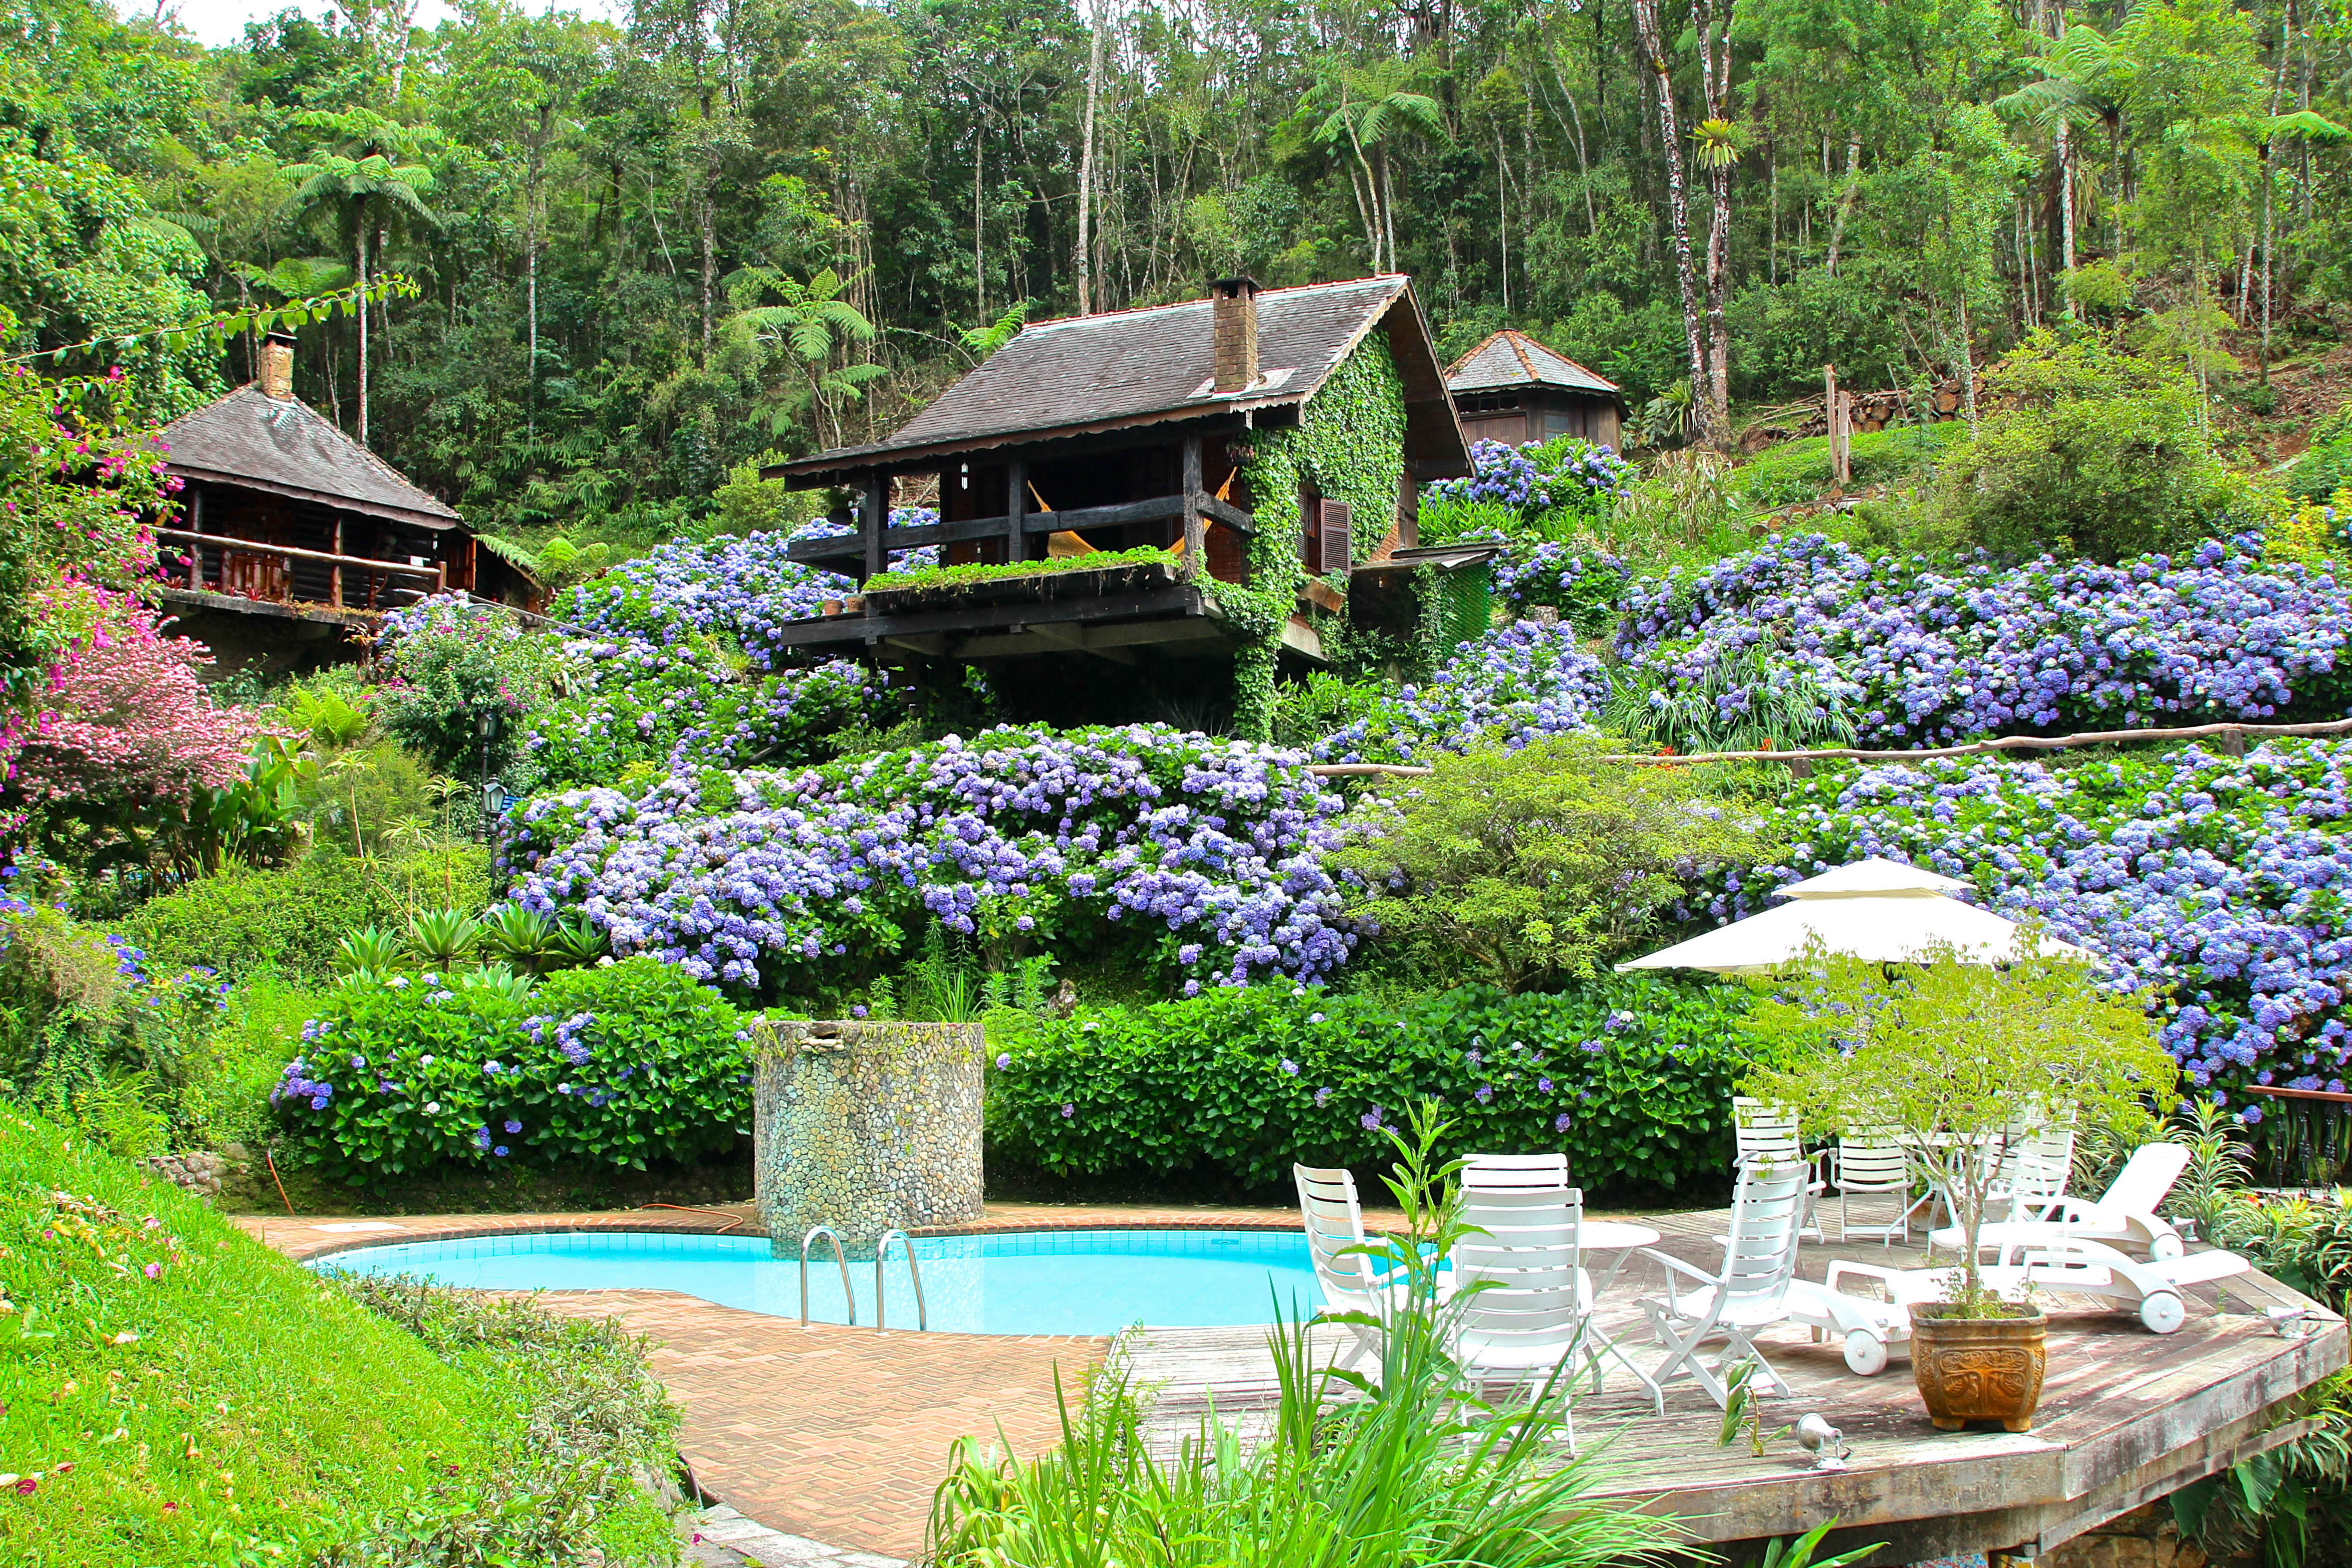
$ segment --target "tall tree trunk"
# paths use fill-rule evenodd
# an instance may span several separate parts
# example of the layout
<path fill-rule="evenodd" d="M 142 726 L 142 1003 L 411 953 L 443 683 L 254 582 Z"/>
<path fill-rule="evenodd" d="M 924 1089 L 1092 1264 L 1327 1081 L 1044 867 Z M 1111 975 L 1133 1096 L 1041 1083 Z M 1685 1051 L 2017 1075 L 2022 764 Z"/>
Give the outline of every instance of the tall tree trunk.
<path fill-rule="evenodd" d="M 1383 239 L 1388 270 L 1392 272 L 1397 268 L 1395 235 L 1393 219 L 1394 205 L 1391 163 L 1385 141 L 1380 144 L 1378 161 L 1381 181 L 1381 202 Z"/>
<path fill-rule="evenodd" d="M 1091 235 L 1092 201 L 1095 180 L 1096 124 L 1104 64 L 1106 24 L 1102 0 L 1093 7 L 1089 65 L 1082 124 L 1076 250 L 1076 279 L 1078 313 L 1093 314 Z"/>
<path fill-rule="evenodd" d="M 1731 435 L 1728 409 L 1728 337 L 1727 310 L 1732 187 L 1737 170 L 1737 159 L 1727 155 L 1711 159 L 1708 173 L 1712 208 L 1706 262 L 1708 366 L 1706 383 L 1707 405 L 1704 424 L 1706 444 L 1727 452 Z M 1720 29 L 1717 25 L 1715 0 L 1693 0 L 1693 23 L 1700 44 L 1702 99 L 1705 117 L 1728 123 L 1731 68 L 1730 10 L 1734 0 L 1725 0 Z"/>
<path fill-rule="evenodd" d="M 1835 275 L 1842 252 L 1843 237 L 1858 193 L 1857 171 L 1861 144 L 1859 138 L 1849 139 L 1846 148 L 1844 178 L 1827 247 L 1826 269 L 1831 276 Z"/>
<path fill-rule="evenodd" d="M 714 150 L 710 163 L 706 166 L 698 216 L 700 262 L 699 290 L 701 350 L 703 359 L 707 363 L 712 347 L 716 280 L 715 230 L 716 169 Z"/>
<path fill-rule="evenodd" d="M 1680 138 L 1674 103 L 1669 63 L 1658 23 L 1658 0 L 1630 0 L 1637 34 L 1649 69 L 1655 96 L 1655 116 L 1668 189 L 1670 239 L 1675 256 L 1694 410 L 1703 407 L 1710 380 L 1702 319 L 1703 307 L 1692 255 L 1687 195 Z"/>
<path fill-rule="evenodd" d="M 1507 325 L 1510 316 L 1507 175 L 1505 147 L 1499 123 L 1495 133 L 1497 157 L 1498 234 L 1500 244 L 1500 279 L 1503 318 Z"/>
<path fill-rule="evenodd" d="M 528 371 L 527 375 L 527 431 L 535 436 L 535 427 L 539 359 L 539 330 L 537 273 L 541 167 L 541 148 L 536 142 L 531 150 L 526 195 L 526 268 Z M 541 121 L 542 132 L 546 123 L 546 112 L 543 109 Z"/>
<path fill-rule="evenodd" d="M 369 315 L 366 294 L 368 279 L 368 215 L 362 199 L 355 229 L 355 252 L 357 278 L 361 291 L 356 301 L 357 351 L 357 438 L 363 447 L 369 442 Z"/>
<path fill-rule="evenodd" d="M 984 261 L 984 216 L 982 183 L 984 164 L 983 121 L 975 98 L 974 144 L 974 170 L 972 190 L 972 220 L 974 235 L 975 325 L 987 325 Z"/>
<path fill-rule="evenodd" d="M 2059 186 L 2058 194 L 2062 271 L 2072 273 L 2076 266 L 2076 241 L 2074 199 L 2074 153 L 2070 123 L 2062 116 L 2057 120 L 2054 135 Z M 2069 315 L 2074 314 L 2071 301 L 2066 309 Z"/>

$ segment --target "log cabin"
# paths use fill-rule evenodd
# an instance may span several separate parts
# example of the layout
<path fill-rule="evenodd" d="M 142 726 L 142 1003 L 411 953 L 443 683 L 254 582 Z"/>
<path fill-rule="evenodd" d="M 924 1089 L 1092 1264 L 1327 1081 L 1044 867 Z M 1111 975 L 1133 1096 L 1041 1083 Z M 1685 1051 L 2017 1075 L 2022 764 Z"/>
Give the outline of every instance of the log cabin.
<path fill-rule="evenodd" d="M 166 602 L 175 608 L 181 629 L 211 645 L 225 669 L 253 667 L 273 675 L 353 656 L 353 635 L 369 632 L 379 614 L 437 592 L 463 592 L 502 602 L 522 602 L 531 585 L 513 568 L 481 548 L 457 511 L 420 488 L 292 394 L 292 343 L 274 338 L 260 346 L 257 379 L 171 423 L 162 432 L 167 471 L 182 479 L 178 517 L 156 528 Z"/>
<path fill-rule="evenodd" d="M 1614 449 L 1620 445 L 1625 405 L 1618 386 L 1518 331 L 1506 330 L 1491 334 L 1447 370 L 1447 384 L 1468 438 L 1519 446 L 1570 436 Z"/>
<path fill-rule="evenodd" d="M 1265 631 L 1267 584 L 1294 585 L 1276 606 L 1283 658 L 1320 662 L 1319 618 L 1344 614 L 1351 573 L 1413 544 L 1419 483 L 1467 472 L 1467 450 L 1425 318 L 1405 277 L 1387 276 L 1267 290 L 1247 278 L 1219 279 L 1203 300 L 1031 324 L 886 440 L 815 454 L 764 470 L 797 488 L 834 487 L 855 500 L 835 514 L 845 533 L 794 543 L 793 558 L 866 583 L 908 548 L 940 545 L 945 565 L 1013 567 L 1012 572 L 900 578 L 781 629 L 785 644 L 901 661 L 1063 661 L 1076 654 L 1118 664 L 1223 658 Z M 937 487 L 939 522 L 891 526 L 893 501 Z M 1084 558 L 1147 547 L 1168 552 L 1161 558 L 1087 568 Z M 1231 590 L 1260 588 L 1254 619 Z"/>

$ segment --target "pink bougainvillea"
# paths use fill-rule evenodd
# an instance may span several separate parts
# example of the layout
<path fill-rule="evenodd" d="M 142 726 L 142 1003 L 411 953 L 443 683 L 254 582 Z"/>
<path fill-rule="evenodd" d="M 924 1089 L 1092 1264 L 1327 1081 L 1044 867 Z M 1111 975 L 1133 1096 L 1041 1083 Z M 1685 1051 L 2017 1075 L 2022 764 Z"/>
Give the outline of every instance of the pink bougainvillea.
<path fill-rule="evenodd" d="M 172 809 L 185 806 L 199 789 L 224 786 L 238 775 L 264 723 L 249 710 L 215 703 L 197 673 L 211 658 L 202 643 L 163 633 L 159 613 L 126 595 L 85 589 L 99 601 L 89 634 L 54 669 L 38 713 L 16 736 L 9 789 L 26 804 L 40 807 L 98 800 Z"/>

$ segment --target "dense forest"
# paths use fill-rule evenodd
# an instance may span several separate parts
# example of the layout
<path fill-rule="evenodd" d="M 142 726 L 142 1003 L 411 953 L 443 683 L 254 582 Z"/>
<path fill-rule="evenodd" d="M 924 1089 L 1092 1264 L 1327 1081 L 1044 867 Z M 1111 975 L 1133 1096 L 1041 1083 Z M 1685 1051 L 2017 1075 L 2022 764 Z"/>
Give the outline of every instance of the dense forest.
<path fill-rule="evenodd" d="M 626 27 L 480 1 L 428 32 L 403 3 L 350 3 L 325 25 L 289 9 L 222 50 L 87 0 L 14 0 L 1 26 L 0 290 L 16 355 L 100 340 L 72 369 L 129 359 L 172 411 L 247 371 L 247 349 L 121 337 L 202 314 L 397 278 L 388 298 L 301 333 L 299 393 L 487 528 L 590 530 L 643 542 L 700 526 L 743 463 L 885 432 L 1024 320 L 1197 296 L 1209 276 L 1242 269 L 1272 285 L 1394 269 L 1411 273 L 1448 352 L 1518 324 L 1622 384 L 1650 440 L 1727 442 L 1738 409 L 1819 389 L 1824 363 L 1854 386 L 1947 383 L 2067 310 L 2124 322 L 2202 375 L 2221 367 L 2259 413 L 2268 363 L 2352 300 L 2347 189 L 2352 26 L 2342 5 L 2309 1 L 1584 0 L 1295 6 L 1246 0 L 1079 8 L 1053 0 L 643 0 Z"/>

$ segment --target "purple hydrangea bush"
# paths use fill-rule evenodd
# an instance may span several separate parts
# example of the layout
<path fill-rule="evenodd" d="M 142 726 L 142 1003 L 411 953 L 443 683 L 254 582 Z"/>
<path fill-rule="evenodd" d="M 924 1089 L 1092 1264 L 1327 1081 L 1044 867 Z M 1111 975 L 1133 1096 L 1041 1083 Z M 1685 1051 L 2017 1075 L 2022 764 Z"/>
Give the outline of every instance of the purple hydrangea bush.
<path fill-rule="evenodd" d="M 2164 1041 L 2193 1084 L 2222 1090 L 2247 1083 L 2342 1091 L 2352 1055 L 2352 1026 L 2341 1017 L 2352 978 L 2352 742 L 2285 741 L 2259 746 L 2241 760 L 2199 747 L 2053 764 L 1959 760 L 1849 770 L 1791 784 L 1778 818 L 1790 854 L 1784 864 L 1719 878 L 1688 912 L 1711 924 L 1763 909 L 1773 888 L 1868 855 L 1883 855 L 1974 882 L 1978 902 L 2014 919 L 2037 918 L 2052 933 L 2100 953 L 2115 984 L 2157 994 Z"/>
<path fill-rule="evenodd" d="M 1342 805 L 1292 752 L 1142 725 L 1066 731 L 1006 728 L 804 770 L 730 773 L 679 764 L 647 792 L 589 788 L 535 799 L 514 814 L 504 854 L 516 900 L 541 912 L 575 910 L 606 931 L 616 953 L 654 953 L 695 977 L 742 993 L 803 992 L 855 981 L 887 961 L 930 920 L 1005 955 L 1045 946 L 1066 958 L 1102 952 L 1181 978 L 1186 993 L 1272 974 L 1314 979 L 1336 970 L 1354 944 L 1334 879 L 1321 867 Z"/>
<path fill-rule="evenodd" d="M 1560 437 L 1546 442 L 1516 446 L 1485 439 L 1470 443 L 1471 474 L 1463 478 L 1431 481 L 1423 496 L 1444 506 L 1485 502 L 1504 505 L 1529 517 L 1559 510 L 1590 515 L 1625 493 L 1639 471 L 1607 446 L 1596 446 L 1572 437 Z"/>
<path fill-rule="evenodd" d="M 555 973 L 524 993 L 497 972 L 352 977 L 331 991 L 269 1097 L 281 1126 L 327 1173 L 360 1184 L 448 1164 L 588 1164 L 645 1168 L 650 1163 L 687 1163 L 726 1151 L 750 1129 L 748 1019 L 726 1000 L 672 967 L 643 959 Z"/>
<path fill-rule="evenodd" d="M 1864 745 L 1922 746 L 2003 732 L 2178 724 L 2221 719 L 2268 720 L 2289 710 L 2342 713 L 2352 692 L 2338 667 L 2352 624 L 2352 595 L 2327 572 L 2265 562 L 2254 537 L 2208 542 L 2182 562 L 2159 554 L 2112 565 L 2039 560 L 2011 569 L 1982 562 L 1949 570 L 1862 552 L 1818 535 L 1796 535 L 1694 572 L 1675 571 L 1632 584 L 1615 647 L 1622 686 L 1698 683 L 1759 648 L 1778 663 L 1807 665 L 1843 690 Z"/>
<path fill-rule="evenodd" d="M 1516 750 L 1536 737 L 1587 729 L 1611 695 L 1611 679 L 1599 660 L 1584 649 L 1572 625 L 1523 620 L 1493 629 L 1460 646 L 1426 687 L 1410 686 L 1373 698 L 1360 716 L 1314 743 L 1315 762 L 1414 762 L 1443 752 L 1460 752 L 1484 740 Z"/>

